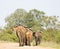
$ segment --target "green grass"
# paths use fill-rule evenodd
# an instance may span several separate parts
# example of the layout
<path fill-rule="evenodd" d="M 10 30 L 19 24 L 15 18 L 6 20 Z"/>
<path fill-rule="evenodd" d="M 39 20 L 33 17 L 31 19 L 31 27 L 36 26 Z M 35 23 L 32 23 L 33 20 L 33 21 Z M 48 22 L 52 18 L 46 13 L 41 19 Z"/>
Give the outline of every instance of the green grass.
<path fill-rule="evenodd" d="M 60 44 L 58 44 L 54 42 L 40 42 L 42 43 L 38 45 L 40 46 L 47 47 L 55 48 L 56 49 L 60 49 Z"/>
<path fill-rule="evenodd" d="M 43 41 L 37 46 L 44 47 L 49 47 L 57 49 L 60 49 L 60 44 L 58 44 L 55 42 L 50 41 L 52 42 L 45 41 L 47 42 Z M 35 41 L 33 39 L 33 42 L 31 43 L 34 47 L 35 44 Z"/>

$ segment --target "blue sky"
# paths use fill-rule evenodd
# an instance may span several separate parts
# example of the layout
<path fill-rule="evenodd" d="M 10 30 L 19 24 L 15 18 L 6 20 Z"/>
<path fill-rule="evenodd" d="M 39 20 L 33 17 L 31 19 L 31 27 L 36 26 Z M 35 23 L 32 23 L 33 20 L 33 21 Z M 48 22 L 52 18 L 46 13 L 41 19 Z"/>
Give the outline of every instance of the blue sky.
<path fill-rule="evenodd" d="M 28 11 L 35 8 L 36 9 L 40 10 L 45 12 L 46 14 L 47 15 L 52 16 L 50 15 L 54 16 L 52 15 L 60 16 L 60 0 L 0 0 L 0 27 L 3 27 L 5 24 L 5 18 L 15 11 L 16 9 L 21 8 L 22 8 Z"/>

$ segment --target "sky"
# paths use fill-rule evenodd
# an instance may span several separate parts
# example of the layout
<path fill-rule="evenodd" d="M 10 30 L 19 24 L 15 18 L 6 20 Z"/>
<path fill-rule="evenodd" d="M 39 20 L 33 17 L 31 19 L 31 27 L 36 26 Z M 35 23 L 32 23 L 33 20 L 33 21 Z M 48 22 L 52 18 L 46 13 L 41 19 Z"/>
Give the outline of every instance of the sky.
<path fill-rule="evenodd" d="M 6 23 L 5 22 L 5 18 L 7 17 L 17 9 L 21 9 L 20 8 L 27 10 L 25 11 L 28 11 L 32 9 L 36 9 L 42 11 L 43 11 L 47 14 L 45 15 L 51 16 L 55 16 L 53 15 L 60 16 L 60 0 L 0 0 L 0 27 L 4 27 Z M 60 18 L 59 17 L 59 19 L 60 19 Z"/>

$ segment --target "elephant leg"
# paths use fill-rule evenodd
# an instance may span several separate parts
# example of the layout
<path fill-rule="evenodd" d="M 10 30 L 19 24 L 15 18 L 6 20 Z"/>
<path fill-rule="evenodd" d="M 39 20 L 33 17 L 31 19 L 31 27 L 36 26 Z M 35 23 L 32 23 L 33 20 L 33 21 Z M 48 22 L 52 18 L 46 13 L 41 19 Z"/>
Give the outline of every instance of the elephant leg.
<path fill-rule="evenodd" d="M 16 34 L 19 40 L 19 46 L 21 46 L 21 42 L 19 34 L 18 33 L 20 32 L 16 32 Z"/>
<path fill-rule="evenodd" d="M 25 43 L 25 45 L 29 45 L 29 40 L 30 39 L 26 38 Z"/>
<path fill-rule="evenodd" d="M 39 41 L 39 45 L 41 41 L 41 40 L 40 38 Z"/>
<path fill-rule="evenodd" d="M 21 46 L 24 46 L 24 39 L 25 38 L 21 37 Z"/>
<path fill-rule="evenodd" d="M 21 46 L 21 40 L 19 38 L 19 46 Z"/>
<path fill-rule="evenodd" d="M 36 45 L 37 47 L 38 43 L 36 40 Z"/>
<path fill-rule="evenodd" d="M 19 41 L 19 46 L 23 46 L 24 44 L 23 43 L 23 39 L 20 38 Z"/>
<path fill-rule="evenodd" d="M 35 39 L 36 45 L 37 47 L 38 44 L 38 38 Z"/>
<path fill-rule="evenodd" d="M 23 43 L 22 41 L 23 45 L 22 46 L 26 45 L 25 44 L 25 39 L 23 37 Z"/>
<path fill-rule="evenodd" d="M 25 45 L 27 45 L 27 39 L 25 39 Z"/>
<path fill-rule="evenodd" d="M 29 37 L 29 46 L 31 46 L 31 39 Z"/>
<path fill-rule="evenodd" d="M 36 39 L 36 45 L 40 44 L 41 41 L 39 37 Z"/>
<path fill-rule="evenodd" d="M 30 39 L 28 42 L 29 47 L 30 45 L 31 47 L 30 43 Z"/>
<path fill-rule="evenodd" d="M 42 43 L 41 42 L 41 37 L 39 37 L 38 40 L 38 44 Z"/>
<path fill-rule="evenodd" d="M 30 46 L 31 46 L 30 42 L 30 38 L 28 38 L 27 41 L 27 45 Z"/>

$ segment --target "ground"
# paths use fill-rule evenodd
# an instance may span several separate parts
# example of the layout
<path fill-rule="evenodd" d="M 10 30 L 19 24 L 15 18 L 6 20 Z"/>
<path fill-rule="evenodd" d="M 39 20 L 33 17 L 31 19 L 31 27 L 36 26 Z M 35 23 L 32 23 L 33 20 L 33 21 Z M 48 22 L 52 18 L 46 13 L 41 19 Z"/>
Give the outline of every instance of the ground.
<path fill-rule="evenodd" d="M 55 48 L 48 47 L 36 46 L 27 46 L 19 47 L 19 44 L 18 43 L 8 42 L 0 42 L 0 49 L 53 49 Z"/>

